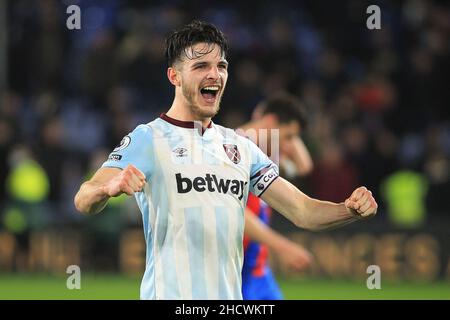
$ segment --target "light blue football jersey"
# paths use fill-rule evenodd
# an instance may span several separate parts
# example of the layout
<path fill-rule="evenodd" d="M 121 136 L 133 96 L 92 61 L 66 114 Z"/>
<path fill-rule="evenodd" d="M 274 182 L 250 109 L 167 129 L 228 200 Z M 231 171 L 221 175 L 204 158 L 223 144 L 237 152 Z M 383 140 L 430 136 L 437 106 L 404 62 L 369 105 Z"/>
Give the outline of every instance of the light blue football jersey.
<path fill-rule="evenodd" d="M 124 168 L 131 163 L 145 174 L 147 182 L 142 192 L 134 193 L 142 215 L 146 247 L 146 266 L 140 289 L 141 299 L 242 299 L 241 286 L 241 272 L 243 261 L 244 212 L 249 190 L 259 197 L 278 176 L 278 168 L 251 140 L 236 134 L 234 130 L 211 123 L 207 129 L 198 128 L 193 122 L 179 121 L 163 115 L 148 124 L 137 126 L 109 156 L 103 167 Z"/>

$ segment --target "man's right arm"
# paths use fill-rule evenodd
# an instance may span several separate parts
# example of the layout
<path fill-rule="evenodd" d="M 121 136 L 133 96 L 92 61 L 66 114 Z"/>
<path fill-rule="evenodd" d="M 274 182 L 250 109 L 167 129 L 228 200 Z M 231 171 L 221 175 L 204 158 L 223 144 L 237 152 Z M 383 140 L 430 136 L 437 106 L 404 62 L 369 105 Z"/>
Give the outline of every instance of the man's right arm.
<path fill-rule="evenodd" d="M 74 202 L 77 209 L 79 211 L 86 214 L 96 214 L 103 210 L 107 202 L 110 197 L 116 197 L 124 193 L 131 195 L 142 190 L 146 182 L 145 175 L 133 165 L 129 165 L 124 169 L 104 167 L 99 169 L 90 180 L 82 184 L 75 197 Z"/>

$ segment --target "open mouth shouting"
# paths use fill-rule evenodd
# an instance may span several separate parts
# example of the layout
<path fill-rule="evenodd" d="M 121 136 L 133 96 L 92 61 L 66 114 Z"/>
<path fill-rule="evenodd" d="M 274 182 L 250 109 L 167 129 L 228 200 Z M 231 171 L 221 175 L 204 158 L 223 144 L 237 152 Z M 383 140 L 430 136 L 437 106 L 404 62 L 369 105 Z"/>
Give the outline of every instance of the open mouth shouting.
<path fill-rule="evenodd" d="M 200 89 L 200 91 L 201 95 L 207 104 L 213 104 L 215 103 L 219 93 L 221 87 L 218 85 L 207 85 Z"/>

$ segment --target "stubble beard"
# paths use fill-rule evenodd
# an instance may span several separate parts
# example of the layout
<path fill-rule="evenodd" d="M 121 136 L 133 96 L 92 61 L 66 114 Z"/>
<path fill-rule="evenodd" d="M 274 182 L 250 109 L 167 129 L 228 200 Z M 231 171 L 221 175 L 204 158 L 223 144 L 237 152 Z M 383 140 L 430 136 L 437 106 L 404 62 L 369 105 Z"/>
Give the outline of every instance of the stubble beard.
<path fill-rule="evenodd" d="M 216 103 L 213 107 L 206 107 L 207 109 L 201 107 L 195 102 L 196 92 L 195 90 L 184 86 L 182 88 L 182 93 L 185 98 L 187 102 L 191 112 L 196 118 L 200 119 L 211 118 L 215 116 L 219 112 L 222 95 L 218 96 Z"/>

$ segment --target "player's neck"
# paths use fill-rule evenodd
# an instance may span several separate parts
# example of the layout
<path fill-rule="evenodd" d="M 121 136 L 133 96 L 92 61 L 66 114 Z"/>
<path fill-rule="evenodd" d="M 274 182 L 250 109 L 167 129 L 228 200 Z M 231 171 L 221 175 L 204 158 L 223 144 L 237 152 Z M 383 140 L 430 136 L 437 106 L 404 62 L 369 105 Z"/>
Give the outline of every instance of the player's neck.
<path fill-rule="evenodd" d="M 175 99 L 172 105 L 168 111 L 166 113 L 167 116 L 174 119 L 182 121 L 185 121 L 190 122 L 188 121 L 197 122 L 201 122 L 203 128 L 205 128 L 209 126 L 211 122 L 211 118 L 201 118 L 201 119 L 194 116 L 190 111 L 188 106 L 183 104 L 179 102 Z"/>

